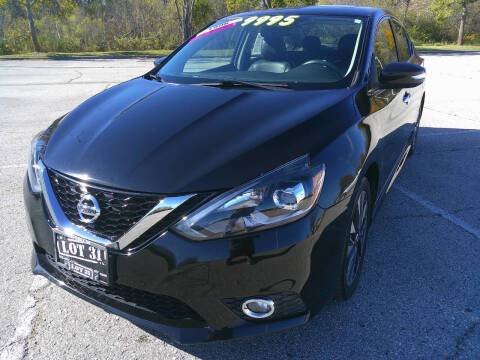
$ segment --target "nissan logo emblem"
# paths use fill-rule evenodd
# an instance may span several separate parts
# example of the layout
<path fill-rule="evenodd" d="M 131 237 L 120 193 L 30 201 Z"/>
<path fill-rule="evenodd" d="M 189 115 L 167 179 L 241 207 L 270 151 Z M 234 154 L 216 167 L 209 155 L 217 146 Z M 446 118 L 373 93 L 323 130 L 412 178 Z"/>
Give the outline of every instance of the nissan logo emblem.
<path fill-rule="evenodd" d="M 85 223 L 93 223 L 100 215 L 100 208 L 98 202 L 94 196 L 90 194 L 84 194 L 80 200 L 77 205 L 77 210 L 81 221 Z"/>

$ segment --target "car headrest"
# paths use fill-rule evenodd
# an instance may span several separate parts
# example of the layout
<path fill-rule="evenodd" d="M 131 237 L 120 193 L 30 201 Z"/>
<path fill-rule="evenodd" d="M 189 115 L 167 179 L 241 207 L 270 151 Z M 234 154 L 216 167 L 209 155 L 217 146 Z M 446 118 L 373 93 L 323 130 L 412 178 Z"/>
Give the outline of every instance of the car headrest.
<path fill-rule="evenodd" d="M 314 36 L 306 36 L 302 41 L 302 47 L 304 51 L 310 54 L 316 54 L 322 51 L 322 46 L 321 41 L 318 37 Z"/>
<path fill-rule="evenodd" d="M 285 44 L 280 36 L 264 36 L 264 42 L 261 49 L 261 54 L 264 59 L 270 61 L 282 61 L 286 60 L 287 56 L 287 52 Z"/>
<path fill-rule="evenodd" d="M 343 59 L 350 59 L 352 56 L 356 42 L 357 36 L 356 34 L 348 34 L 343 36 L 342 36 L 338 43 L 337 52 L 338 56 Z"/>

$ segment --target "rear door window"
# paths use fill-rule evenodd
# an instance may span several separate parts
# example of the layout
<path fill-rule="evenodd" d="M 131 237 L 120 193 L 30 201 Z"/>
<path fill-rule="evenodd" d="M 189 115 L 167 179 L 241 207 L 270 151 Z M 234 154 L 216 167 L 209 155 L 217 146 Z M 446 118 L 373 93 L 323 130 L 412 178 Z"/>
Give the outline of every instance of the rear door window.
<path fill-rule="evenodd" d="M 398 53 L 400 61 L 405 62 L 407 62 L 411 56 L 410 51 L 410 43 L 405 31 L 405 30 L 401 25 L 394 21 L 392 23 L 395 34 L 397 45 Z"/>

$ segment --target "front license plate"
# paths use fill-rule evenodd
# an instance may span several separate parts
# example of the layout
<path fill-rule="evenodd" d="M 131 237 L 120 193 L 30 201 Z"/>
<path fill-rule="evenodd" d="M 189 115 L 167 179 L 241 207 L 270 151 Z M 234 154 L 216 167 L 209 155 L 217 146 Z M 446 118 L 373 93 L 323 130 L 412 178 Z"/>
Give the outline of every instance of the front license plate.
<path fill-rule="evenodd" d="M 108 253 L 105 247 L 82 238 L 77 237 L 73 238 L 55 232 L 54 237 L 57 263 L 64 268 L 81 276 L 101 283 L 108 284 L 109 280 Z"/>

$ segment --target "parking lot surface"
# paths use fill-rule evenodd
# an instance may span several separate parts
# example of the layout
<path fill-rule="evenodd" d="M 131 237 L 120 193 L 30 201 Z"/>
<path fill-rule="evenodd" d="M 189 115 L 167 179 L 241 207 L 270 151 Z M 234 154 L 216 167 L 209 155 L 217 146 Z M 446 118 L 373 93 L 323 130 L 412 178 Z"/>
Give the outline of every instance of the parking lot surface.
<path fill-rule="evenodd" d="M 31 138 L 57 118 L 99 91 L 145 72 L 152 67 L 151 59 L 51 60 L 0 61 L 0 359 L 251 359 L 372 359 L 387 358 L 410 359 L 480 359 L 480 90 L 480 54 L 425 54 L 427 72 L 427 94 L 416 154 L 408 159 L 403 171 L 385 200 L 370 231 L 368 249 L 360 285 L 354 297 L 346 303 L 331 303 L 305 326 L 269 335 L 233 341 L 184 346 L 176 344 L 161 334 L 153 334 L 81 300 L 30 272 L 31 241 L 28 233 L 23 206 L 22 183 L 26 168 Z"/>

